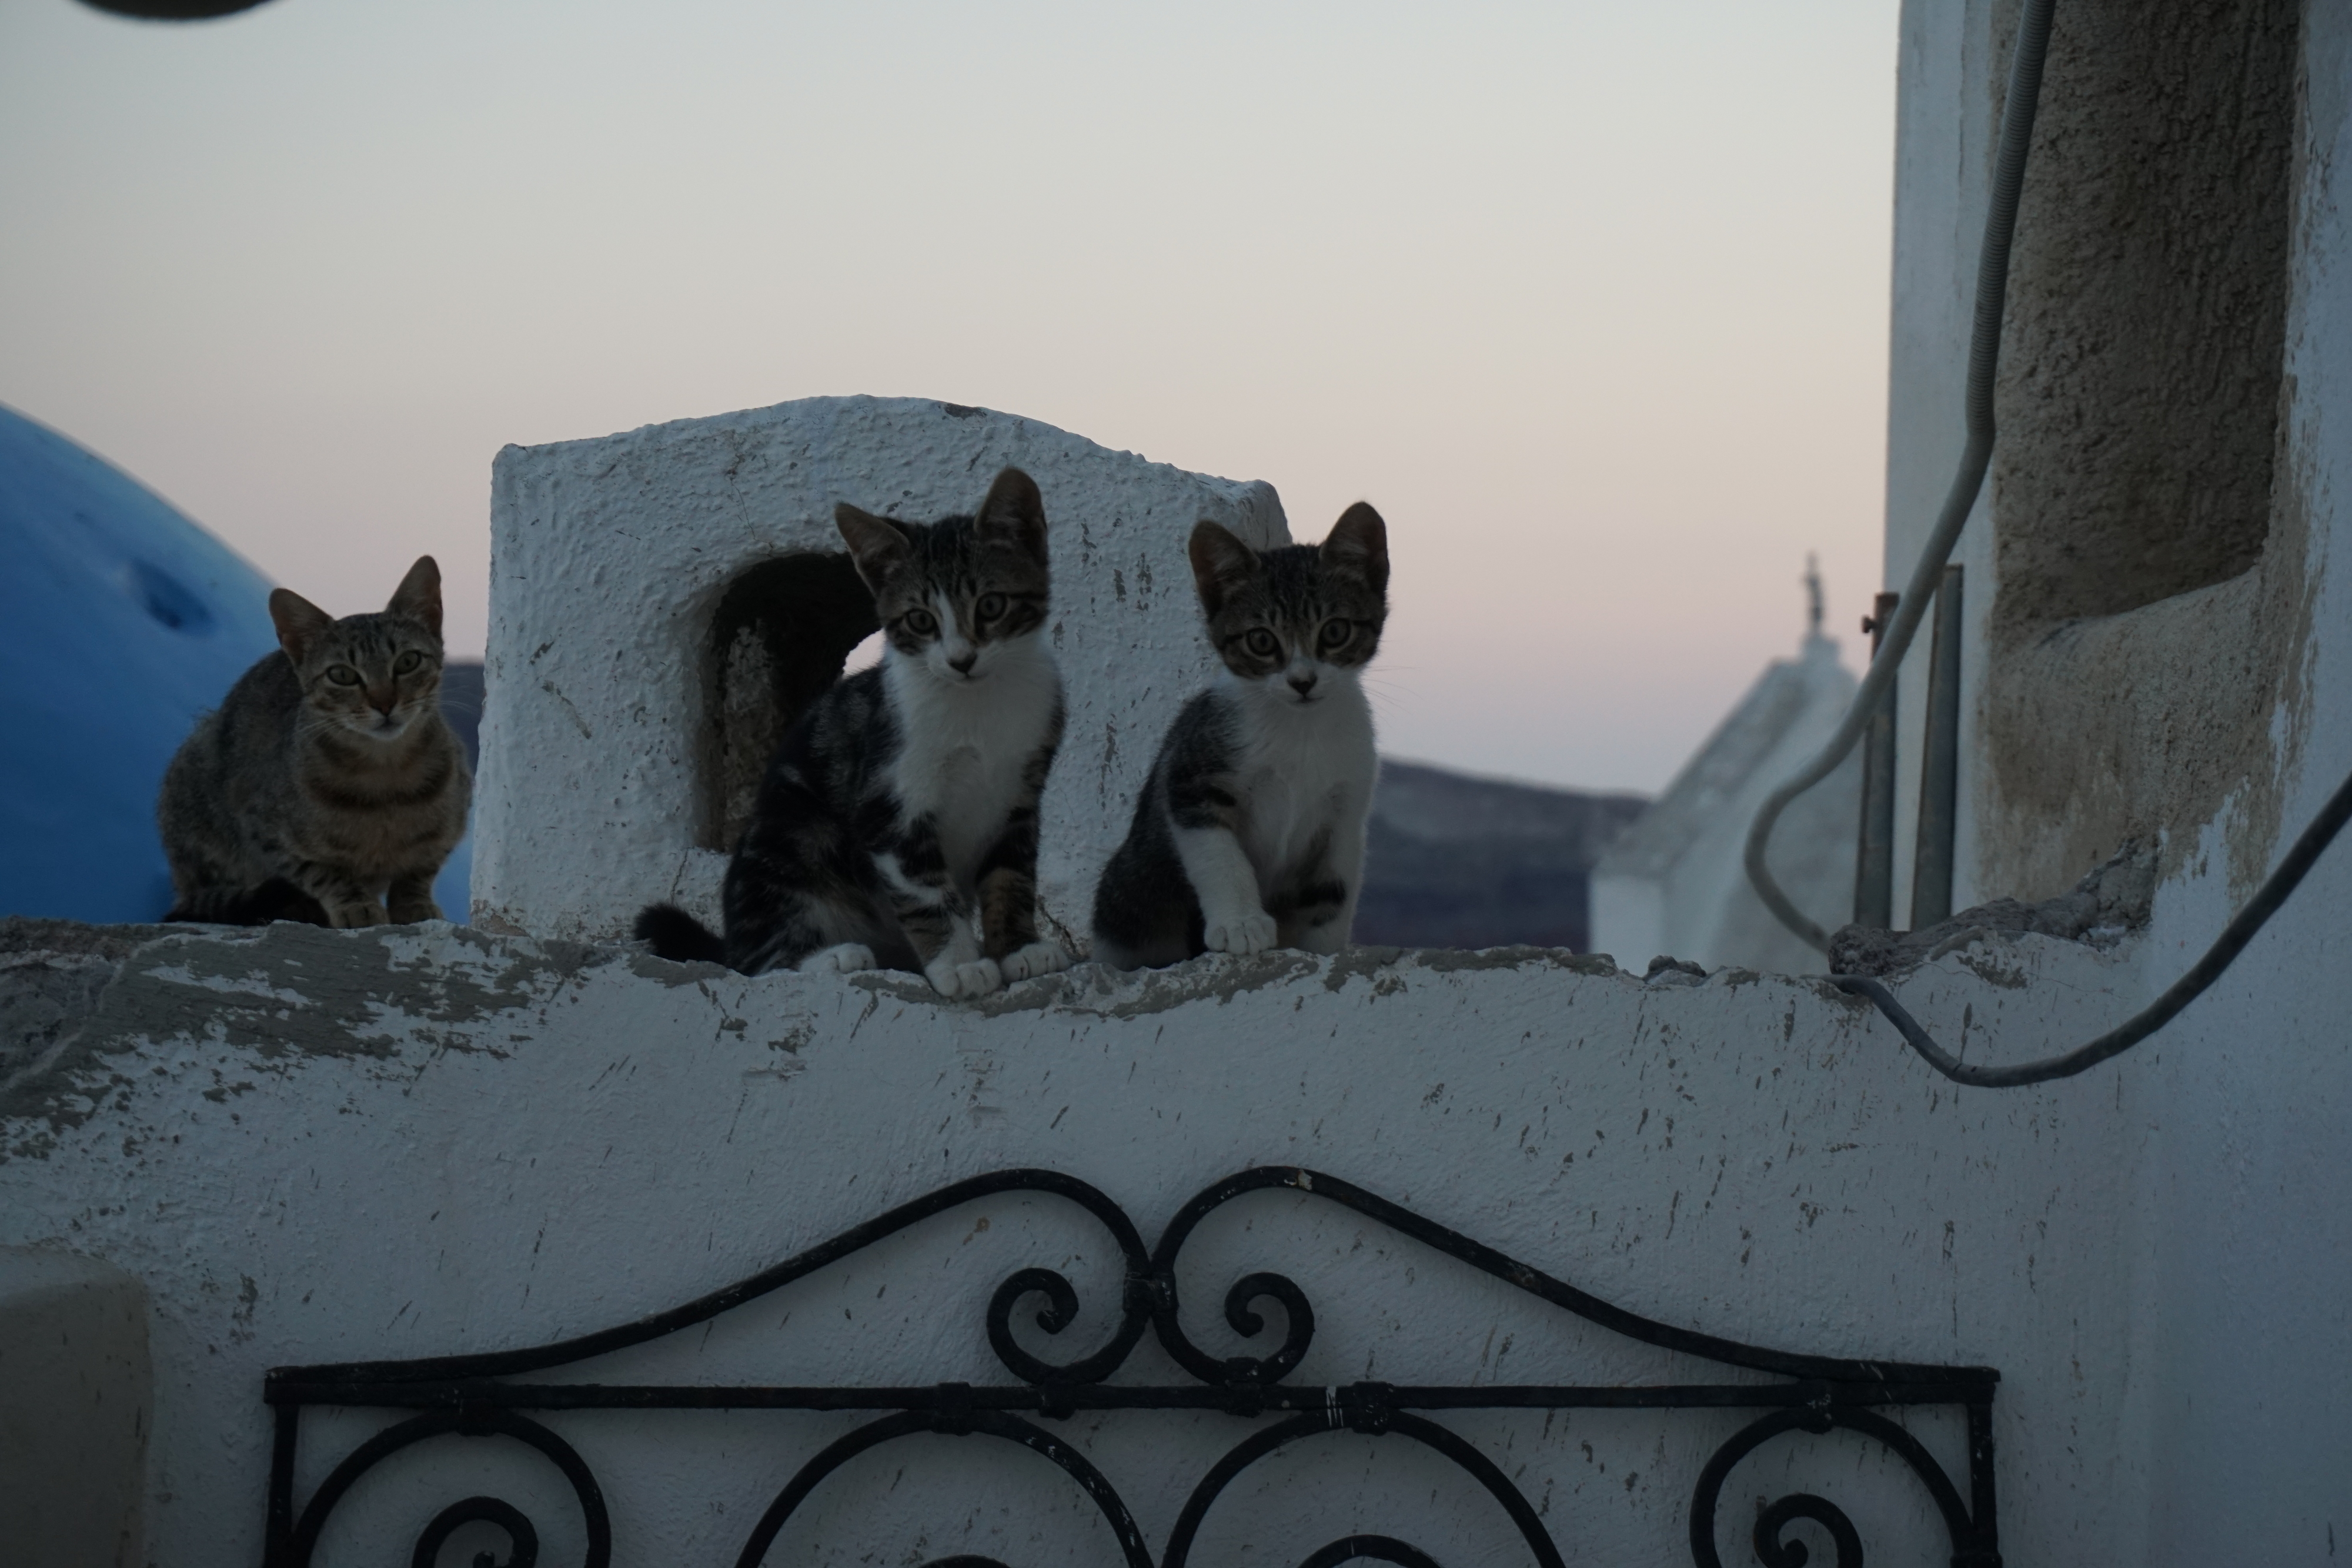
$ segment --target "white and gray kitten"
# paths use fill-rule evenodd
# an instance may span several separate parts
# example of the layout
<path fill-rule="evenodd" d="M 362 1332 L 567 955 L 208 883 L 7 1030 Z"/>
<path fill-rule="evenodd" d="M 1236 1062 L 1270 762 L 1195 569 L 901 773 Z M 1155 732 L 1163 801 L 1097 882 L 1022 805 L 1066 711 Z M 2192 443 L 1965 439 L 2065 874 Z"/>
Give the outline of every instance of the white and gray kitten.
<path fill-rule="evenodd" d="M 1162 967 L 1207 951 L 1254 953 L 1276 946 L 1332 954 L 1347 945 L 1361 888 L 1367 816 L 1378 770 L 1370 709 L 1360 679 L 1384 626 L 1389 568 L 1383 520 L 1370 505 L 1349 507 L 1320 546 L 1289 546 L 1259 553 L 1213 521 L 1197 525 L 1188 551 L 1212 640 L 1226 667 L 1216 684 L 1186 702 L 1162 742 L 1128 835 L 1099 879 L 1093 912 L 1093 956 L 1117 967 Z"/>
<path fill-rule="evenodd" d="M 1063 730 L 1059 674 L 1043 636 L 1050 587 L 1046 523 L 1037 486 L 1018 468 L 1001 472 L 977 512 L 925 525 L 884 518 L 844 504 L 836 520 L 887 638 L 882 664 L 838 681 L 792 726 L 772 762 L 723 883 L 723 936 L 666 903 L 646 908 L 635 929 L 664 958 L 722 962 L 748 975 L 785 967 L 850 971 L 883 967 L 920 972 L 947 998 L 974 997 L 1067 966 L 1067 954 L 1035 928 L 1038 800 Z"/>

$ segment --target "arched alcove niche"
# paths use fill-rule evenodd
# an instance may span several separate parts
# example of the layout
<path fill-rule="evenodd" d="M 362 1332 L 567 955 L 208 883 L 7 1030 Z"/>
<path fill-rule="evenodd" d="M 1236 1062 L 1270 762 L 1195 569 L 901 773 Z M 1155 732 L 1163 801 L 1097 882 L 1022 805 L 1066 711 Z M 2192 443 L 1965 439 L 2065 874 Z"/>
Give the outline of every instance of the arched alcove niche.
<path fill-rule="evenodd" d="M 2300 0 L 2072 0 L 2058 8 L 2019 225 L 2002 363 L 1997 529 L 2003 620 L 2037 624 L 2123 612 L 2234 577 L 2255 564 L 2269 532 L 2286 309 Z"/>
<path fill-rule="evenodd" d="M 2001 358 L 1993 494 L 1994 586 L 1980 699 L 1987 768 L 1979 778 L 1979 894 L 2041 897 L 2062 890 L 2130 838 L 2165 841 L 2168 867 L 2228 800 L 2241 802 L 2232 857 L 2255 866 L 2265 856 L 2275 809 L 2273 723 L 2284 703 L 2292 730 L 2294 652 L 2304 633 L 2305 527 L 2284 439 L 2294 388 L 2286 371 L 2298 169 L 2302 0 L 2071 0 L 2058 8 L 2020 214 Z M 2013 0 L 2000 7 L 2003 58 L 2016 22 Z"/>
<path fill-rule="evenodd" d="M 716 602 L 704 643 L 704 724 L 698 842 L 706 849 L 731 852 L 752 809 L 767 763 L 793 720 L 841 675 L 847 655 L 879 627 L 871 597 L 846 554 L 808 552 L 771 559 L 746 568 L 730 580 Z"/>

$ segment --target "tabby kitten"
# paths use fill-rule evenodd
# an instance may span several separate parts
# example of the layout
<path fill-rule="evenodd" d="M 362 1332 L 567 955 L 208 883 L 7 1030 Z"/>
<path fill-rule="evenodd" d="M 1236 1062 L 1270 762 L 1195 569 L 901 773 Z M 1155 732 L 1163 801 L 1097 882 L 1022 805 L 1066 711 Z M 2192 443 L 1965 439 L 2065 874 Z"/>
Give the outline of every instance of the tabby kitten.
<path fill-rule="evenodd" d="M 335 618 L 285 588 L 273 591 L 268 604 L 281 643 L 236 681 L 219 709 L 203 717 L 168 766 L 158 802 L 159 823 L 177 898 L 165 920 L 252 924 L 289 917 L 341 928 L 440 918 L 431 883 L 465 831 L 472 782 L 464 750 L 440 713 L 442 605 L 437 565 L 429 555 L 415 561 L 383 612 Z"/>
<path fill-rule="evenodd" d="M 649 905 L 635 927 L 661 957 L 722 962 L 748 975 L 782 967 L 845 971 L 887 967 L 921 972 L 943 997 L 973 997 L 1068 965 L 1062 948 L 1036 934 L 1034 878 L 1040 793 L 1064 729 L 1059 673 L 1042 638 L 1049 590 L 1046 523 L 1037 486 L 1017 468 L 1000 473 L 977 514 L 927 525 L 898 522 L 841 505 L 835 519 L 887 634 L 882 663 L 832 685 L 791 727 L 774 758 L 722 885 L 723 940 L 672 904 Z"/>
<path fill-rule="evenodd" d="M 1213 521 L 1198 524 L 1189 554 L 1212 642 L 1226 667 L 1214 685 L 1189 699 L 1170 727 L 1138 803 L 1130 831 L 1100 876 L 1093 913 L 1093 956 L 1119 968 L 1164 966 L 1209 951 L 1255 953 L 1276 946 L 1334 954 L 1347 944 L 1360 890 L 1367 817 L 1377 768 L 1371 716 L 1360 674 L 1377 649 L 1385 617 L 1389 567 L 1382 518 L 1360 502 L 1347 510 L 1320 546 L 1289 546 L 1259 553 Z"/>

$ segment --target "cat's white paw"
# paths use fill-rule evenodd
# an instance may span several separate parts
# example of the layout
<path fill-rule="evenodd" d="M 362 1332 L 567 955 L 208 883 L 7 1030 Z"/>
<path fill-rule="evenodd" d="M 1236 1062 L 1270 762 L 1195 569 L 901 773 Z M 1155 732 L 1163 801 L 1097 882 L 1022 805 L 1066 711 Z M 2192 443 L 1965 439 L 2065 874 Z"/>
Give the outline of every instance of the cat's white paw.
<path fill-rule="evenodd" d="M 1006 956 L 1000 963 L 1004 980 L 1008 983 L 1063 970 L 1069 967 L 1072 958 L 1056 942 L 1040 940 L 1027 945 Z"/>
<path fill-rule="evenodd" d="M 850 973 L 877 968 L 874 954 L 867 946 L 857 944 L 840 944 L 812 954 L 798 966 L 802 972 Z"/>
<path fill-rule="evenodd" d="M 984 957 L 961 962 L 943 956 L 926 967 L 926 977 L 940 995 L 950 999 L 976 998 L 1000 989 L 1003 982 L 1003 975 L 997 961 Z"/>
<path fill-rule="evenodd" d="M 1271 915 L 1262 910 L 1208 923 L 1204 931 L 1204 944 L 1209 950 L 1242 955 L 1252 955 L 1267 950 L 1275 944 L 1277 925 Z"/>

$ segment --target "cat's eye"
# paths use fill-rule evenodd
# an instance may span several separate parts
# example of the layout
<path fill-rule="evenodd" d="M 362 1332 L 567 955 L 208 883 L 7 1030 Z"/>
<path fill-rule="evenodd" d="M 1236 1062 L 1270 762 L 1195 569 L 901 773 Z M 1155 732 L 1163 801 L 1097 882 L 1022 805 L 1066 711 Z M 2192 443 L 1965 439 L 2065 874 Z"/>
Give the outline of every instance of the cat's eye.
<path fill-rule="evenodd" d="M 909 611 L 903 619 L 908 628 L 917 635 L 928 636 L 936 632 L 938 629 L 937 622 L 929 612 L 919 608 Z"/>
<path fill-rule="evenodd" d="M 422 653 L 412 650 L 402 653 L 393 665 L 395 675 L 404 675 L 413 673 L 424 663 Z"/>
<path fill-rule="evenodd" d="M 981 597 L 976 607 L 978 617 L 982 620 L 993 620 L 1003 615 L 1007 608 L 1007 601 L 1003 593 L 991 592 Z"/>
<path fill-rule="evenodd" d="M 1327 651 L 1335 650 L 1348 642 L 1353 634 L 1352 623 L 1344 620 L 1334 620 L 1326 622 L 1321 629 L 1318 639 L 1321 648 Z"/>
<path fill-rule="evenodd" d="M 338 664 L 330 667 L 327 673 L 328 679 L 333 684 L 342 686 L 356 686 L 362 685 L 362 677 L 355 670 L 347 665 Z"/>
<path fill-rule="evenodd" d="M 1246 634 L 1244 641 L 1246 646 L 1251 653 L 1261 658 L 1273 658 L 1280 653 L 1280 646 L 1276 638 L 1269 632 L 1264 629 L 1255 629 Z"/>

